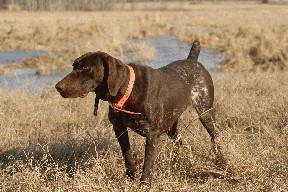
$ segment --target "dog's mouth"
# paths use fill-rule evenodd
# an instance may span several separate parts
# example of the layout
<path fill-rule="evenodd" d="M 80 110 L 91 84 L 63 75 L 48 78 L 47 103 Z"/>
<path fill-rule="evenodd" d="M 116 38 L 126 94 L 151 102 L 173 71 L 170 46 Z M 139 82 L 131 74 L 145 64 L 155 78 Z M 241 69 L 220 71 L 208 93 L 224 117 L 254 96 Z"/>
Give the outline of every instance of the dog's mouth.
<path fill-rule="evenodd" d="M 78 98 L 76 97 L 84 98 L 90 93 L 88 92 L 89 93 L 84 93 L 80 95 L 79 96 L 75 95 L 66 94 L 62 92 L 60 92 L 60 95 L 64 98 Z"/>
<path fill-rule="evenodd" d="M 78 97 L 82 98 L 86 97 L 88 94 L 89 93 L 84 93 L 82 94 Z"/>

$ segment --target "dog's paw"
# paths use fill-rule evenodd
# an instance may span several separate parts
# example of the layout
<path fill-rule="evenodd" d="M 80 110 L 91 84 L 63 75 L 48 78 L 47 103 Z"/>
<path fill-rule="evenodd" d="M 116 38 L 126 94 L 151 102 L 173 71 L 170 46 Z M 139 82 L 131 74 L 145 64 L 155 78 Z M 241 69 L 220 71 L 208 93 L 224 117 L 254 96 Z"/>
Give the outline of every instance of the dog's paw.
<path fill-rule="evenodd" d="M 126 170 L 126 177 L 131 180 L 135 180 L 136 176 L 134 171 L 132 170 Z"/>

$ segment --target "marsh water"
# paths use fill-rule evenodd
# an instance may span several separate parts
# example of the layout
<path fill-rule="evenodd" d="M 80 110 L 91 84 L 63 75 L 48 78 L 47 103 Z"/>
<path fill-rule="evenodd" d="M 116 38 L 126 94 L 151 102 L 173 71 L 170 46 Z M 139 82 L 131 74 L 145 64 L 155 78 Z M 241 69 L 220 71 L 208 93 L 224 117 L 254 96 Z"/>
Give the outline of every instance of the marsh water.
<path fill-rule="evenodd" d="M 129 42 L 132 43 L 139 43 L 144 42 L 149 45 L 153 46 L 156 50 L 155 57 L 147 64 L 153 68 L 157 68 L 162 67 L 174 61 L 179 60 L 186 59 L 190 51 L 191 47 L 191 45 L 184 43 L 180 41 L 175 37 L 170 35 L 164 35 L 166 36 L 154 37 L 150 37 L 146 38 L 143 40 L 136 40 Z M 223 55 L 217 55 L 213 53 L 213 49 L 201 49 L 200 55 L 199 56 L 199 60 L 208 70 L 216 66 L 225 59 Z M 130 61 L 129 58 L 126 60 Z"/>
<path fill-rule="evenodd" d="M 128 43 L 131 44 L 135 43 L 135 44 L 144 42 L 149 45 L 154 46 L 156 50 L 155 57 L 147 64 L 154 68 L 158 68 L 166 65 L 176 60 L 184 59 L 188 56 L 191 46 L 191 45 L 179 41 L 176 37 L 168 35 L 164 36 L 157 37 L 153 37 L 146 38 L 142 40 L 133 40 Z M 11 73 L 12 74 L 0 76 L 0 89 L 22 89 L 27 90 L 30 92 L 38 92 L 49 86 L 54 84 L 61 79 L 68 73 L 57 74 L 45 76 L 38 76 L 35 69 L 29 68 L 22 69 L 16 70 Z M 20 64 L 23 59 L 25 59 L 36 56 L 42 56 L 47 54 L 42 51 L 14 51 L 12 52 L 0 52 L 0 65 Z M 199 60 L 208 70 L 218 65 L 222 61 L 224 60 L 224 56 L 220 55 L 215 55 L 212 49 L 202 49 L 199 56 Z M 130 62 L 135 62 L 127 54 L 120 57 L 125 63 Z"/>
<path fill-rule="evenodd" d="M 30 92 L 38 92 L 51 85 L 52 83 L 65 76 L 67 74 L 58 74 L 46 76 L 38 76 L 36 72 L 37 72 L 36 69 L 30 68 L 26 67 L 28 68 L 19 69 L 15 70 L 8 75 L 4 75 L 0 76 L 0 88 L 3 89 L 20 89 L 27 90 Z M 2 65 L 21 64 L 23 60 L 31 57 L 38 56 L 42 56 L 47 55 L 47 53 L 42 51 L 13 51 L 9 52 L 0 52 L 0 65 Z"/>

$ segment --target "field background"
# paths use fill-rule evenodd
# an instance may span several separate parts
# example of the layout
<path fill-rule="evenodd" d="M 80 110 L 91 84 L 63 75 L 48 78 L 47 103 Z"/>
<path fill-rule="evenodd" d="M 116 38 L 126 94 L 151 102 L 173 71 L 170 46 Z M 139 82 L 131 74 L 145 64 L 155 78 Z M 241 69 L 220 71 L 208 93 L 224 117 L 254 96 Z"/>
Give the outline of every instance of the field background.
<path fill-rule="evenodd" d="M 38 1 L 2 1 L 2 9 L 0 13 L 0 51 L 29 50 L 47 51 L 49 55 L 25 60 L 21 65 L 0 66 L 0 74 L 8 74 L 16 68 L 31 67 L 36 68 L 40 76 L 70 70 L 74 59 L 87 52 L 100 50 L 117 57 L 125 53 L 124 45 L 130 40 L 166 34 L 174 35 L 183 41 L 190 43 L 195 39 L 199 39 L 203 47 L 212 48 L 218 53 L 224 54 L 227 59 L 216 69 L 219 74 L 214 76 L 216 93 L 215 106 L 217 113 L 217 126 L 220 131 L 220 142 L 227 161 L 227 168 L 220 170 L 215 163 L 208 136 L 193 109 L 189 109 L 182 115 L 179 127 L 184 144 L 178 151 L 168 138 L 163 135 L 159 155 L 156 161 L 152 187 L 151 191 L 288 191 L 288 99 L 287 95 L 288 89 L 288 5 L 276 3 L 264 4 L 255 1 L 235 2 L 220 1 L 208 2 L 201 1 L 157 2 L 112 2 L 90 10 L 78 7 L 63 11 L 62 4 L 55 8 L 51 7 L 53 1 L 46 1 L 49 8 L 34 8 Z M 1 168 L 0 183 L 0 190 L 5 191 L 137 191 L 139 182 L 131 182 L 124 177 L 124 167 L 119 146 L 107 118 L 107 103 L 101 103 L 98 118 L 93 117 L 94 94 L 90 94 L 86 99 L 63 99 L 52 87 L 36 94 L 18 90 L 0 90 L 0 164 Z M 132 146 L 139 165 L 137 175 L 139 179 L 142 166 L 144 139 L 130 131 Z M 141 44 L 130 48 L 137 51 L 143 60 L 153 57 L 153 47 Z"/>

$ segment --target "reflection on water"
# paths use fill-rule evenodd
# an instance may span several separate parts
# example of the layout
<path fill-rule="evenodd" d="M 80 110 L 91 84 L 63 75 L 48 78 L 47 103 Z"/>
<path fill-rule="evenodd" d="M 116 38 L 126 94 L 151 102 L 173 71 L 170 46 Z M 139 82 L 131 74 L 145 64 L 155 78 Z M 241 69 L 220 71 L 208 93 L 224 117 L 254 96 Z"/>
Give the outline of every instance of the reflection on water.
<path fill-rule="evenodd" d="M 158 68 L 166 65 L 176 60 L 184 59 L 188 56 L 191 46 L 191 45 L 184 43 L 180 42 L 177 38 L 173 36 L 166 35 L 161 37 L 146 38 L 143 40 L 134 40 L 130 42 L 130 44 L 137 43 L 141 43 L 145 42 L 146 44 L 151 45 L 156 48 L 156 53 L 154 59 L 147 64 L 154 68 Z M 36 70 L 29 68 L 23 68 L 25 69 L 16 70 L 11 74 L 3 76 L 0 76 L 0 88 L 5 89 L 22 89 L 27 90 L 30 92 L 39 92 L 44 88 L 52 85 L 68 74 L 57 74 L 46 76 L 40 76 L 36 75 Z M 31 57 L 36 56 L 46 55 L 46 52 L 26 51 L 16 51 L 12 52 L 0 52 L 0 65 L 8 65 L 12 63 L 21 63 L 21 60 Z M 202 49 L 199 56 L 199 61 L 208 69 L 217 66 L 220 62 L 224 60 L 224 56 L 220 55 L 214 55 L 212 49 Z M 136 62 L 131 60 L 127 54 L 120 57 L 120 59 L 126 63 L 131 62 Z"/>

